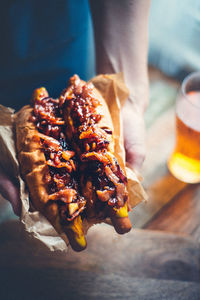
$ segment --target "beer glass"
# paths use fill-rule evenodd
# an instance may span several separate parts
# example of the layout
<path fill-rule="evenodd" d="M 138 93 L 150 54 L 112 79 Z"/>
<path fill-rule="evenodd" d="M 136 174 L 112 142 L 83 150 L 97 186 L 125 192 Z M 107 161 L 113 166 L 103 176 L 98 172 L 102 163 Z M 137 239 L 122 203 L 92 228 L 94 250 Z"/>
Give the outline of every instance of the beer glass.
<path fill-rule="evenodd" d="M 200 72 L 194 72 L 186 77 L 183 82 L 179 93 L 177 97 L 176 104 L 176 142 L 174 150 L 170 157 L 168 161 L 168 167 L 171 172 L 174 176 L 182 181 L 189 183 L 196 183 L 200 182 Z"/>

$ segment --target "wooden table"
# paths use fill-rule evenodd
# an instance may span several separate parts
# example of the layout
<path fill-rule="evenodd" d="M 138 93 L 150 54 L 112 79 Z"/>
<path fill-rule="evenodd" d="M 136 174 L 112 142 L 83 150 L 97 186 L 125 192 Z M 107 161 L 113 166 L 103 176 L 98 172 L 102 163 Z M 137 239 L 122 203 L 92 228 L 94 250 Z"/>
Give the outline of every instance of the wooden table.
<path fill-rule="evenodd" d="M 192 236 L 197 240 L 200 240 L 200 184 L 191 185 L 182 182 L 173 177 L 169 172 L 167 168 L 167 160 L 173 148 L 174 144 L 175 123 L 174 116 L 174 107 L 177 91 L 180 86 L 180 83 L 165 76 L 159 71 L 150 67 L 150 104 L 145 117 L 147 128 L 147 155 L 142 172 L 144 179 L 144 185 L 149 197 L 148 203 L 143 203 L 136 207 L 133 219 L 136 226 L 148 229 L 165 231 L 182 234 L 188 234 Z"/>

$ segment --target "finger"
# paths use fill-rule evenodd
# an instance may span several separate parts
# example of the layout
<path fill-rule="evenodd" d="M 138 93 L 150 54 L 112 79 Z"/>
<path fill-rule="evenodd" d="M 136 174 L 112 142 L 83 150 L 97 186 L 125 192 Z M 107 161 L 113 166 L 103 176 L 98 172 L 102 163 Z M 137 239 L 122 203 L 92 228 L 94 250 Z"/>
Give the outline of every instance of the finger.
<path fill-rule="evenodd" d="M 133 169 L 140 170 L 143 164 L 145 157 L 146 153 L 145 152 L 145 146 L 140 144 L 139 145 L 133 144 L 131 146 L 129 142 L 125 144 L 126 156 L 126 161 Z"/>
<path fill-rule="evenodd" d="M 145 156 L 146 149 L 145 140 L 145 129 L 144 118 L 143 114 L 136 109 L 136 108 L 131 106 L 129 102 L 127 102 L 127 103 L 123 108 L 123 121 L 124 137 L 124 141 L 126 153 L 126 161 L 135 169 L 140 169 L 143 163 Z"/>
<path fill-rule="evenodd" d="M 146 152 L 145 133 L 144 127 L 140 125 L 140 126 L 137 127 L 135 123 L 135 128 L 133 125 L 133 129 L 129 131 L 127 129 L 128 124 L 124 129 L 125 138 L 124 140 L 126 155 L 126 161 L 134 168 L 138 170 L 141 168 L 145 158 Z"/>
<path fill-rule="evenodd" d="M 19 188 L 8 178 L 6 174 L 0 173 L 0 191 L 3 197 L 11 203 L 14 213 L 18 216 L 20 216 L 21 212 L 21 204 L 19 192 Z"/>

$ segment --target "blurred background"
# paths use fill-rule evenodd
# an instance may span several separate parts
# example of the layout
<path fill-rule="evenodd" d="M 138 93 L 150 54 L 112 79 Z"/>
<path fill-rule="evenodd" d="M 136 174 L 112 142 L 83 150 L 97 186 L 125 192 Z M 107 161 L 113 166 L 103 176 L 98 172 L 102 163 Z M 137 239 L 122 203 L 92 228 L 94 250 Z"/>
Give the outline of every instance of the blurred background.
<path fill-rule="evenodd" d="M 145 117 L 147 132 L 147 154 L 142 171 L 143 183 L 149 198 L 148 203 L 142 203 L 129 214 L 135 229 L 126 237 L 112 235 L 112 227 L 105 226 L 104 230 L 90 231 L 88 239 L 91 246 L 80 256 L 71 253 L 67 261 L 64 253 L 51 253 L 39 247 L 36 240 L 31 240 L 24 231 L 8 202 L 0 196 L 0 264 L 2 268 L 2 299 L 66 299 L 66 291 L 68 291 L 68 299 L 103 299 L 96 292 L 96 288 L 107 294 L 107 299 L 122 299 L 126 295 L 125 299 L 133 299 L 167 299 L 169 290 L 173 296 L 169 299 L 199 299 L 200 221 L 200 188 L 199 184 L 191 185 L 181 182 L 171 175 L 167 168 L 167 160 L 174 146 L 175 130 L 175 100 L 183 78 L 192 71 L 200 70 L 200 0 L 151 0 L 149 24 L 149 56 L 150 101 Z M 2 48 L 5 54 L 9 46 L 5 30 L 13 34 L 13 40 L 18 29 L 24 43 L 12 43 L 16 46 L 17 62 L 13 64 L 12 59 L 8 61 L 0 57 L 1 70 L 0 79 L 0 96 L 5 106 L 14 95 L 21 94 L 23 88 L 25 102 L 32 89 L 41 84 L 47 86 L 52 96 L 56 96 L 65 84 L 66 80 L 71 74 L 71 66 L 62 63 L 67 60 L 72 63 L 75 48 L 77 52 L 77 70 L 82 70 L 81 77 L 87 80 L 95 75 L 94 52 L 91 19 L 87 0 L 80 1 L 80 12 L 76 15 L 77 27 L 73 27 L 73 2 L 70 6 L 60 5 L 66 1 L 56 1 L 63 14 L 68 16 L 58 24 L 58 39 L 53 44 L 49 35 L 44 36 L 42 31 L 38 30 L 36 49 L 30 42 L 27 32 L 32 29 L 27 20 L 39 13 L 50 22 L 43 22 L 43 30 L 55 30 L 45 9 L 49 1 L 43 0 L 38 8 L 38 1 L 29 6 L 29 0 L 16 2 L 30 14 L 25 14 L 20 23 L 14 17 L 17 7 L 14 2 L 10 17 L 16 25 L 15 32 L 11 32 L 6 17 L 0 20 L 1 27 L 0 32 L 4 28 Z M 62 21 L 73 30 L 73 39 L 69 41 L 62 39 Z M 68 43 L 72 45 L 67 56 L 62 50 L 62 46 Z M 45 72 L 38 75 L 36 61 L 41 64 Z M 82 50 L 85 57 L 84 62 L 79 55 L 79 43 L 84 46 Z M 60 57 L 51 57 L 51 49 L 56 47 Z M 54 61 L 53 71 L 48 69 L 48 59 Z M 23 66 L 21 74 L 16 78 L 19 64 Z M 26 288 L 22 291 L 21 282 L 27 282 Z M 4 4 L 6 10 L 12 1 L 8 1 Z M 30 68 L 34 74 L 33 78 L 28 76 Z M 37 46 L 42 48 L 37 58 Z M 22 293 L 22 297 L 15 296 L 15 292 Z M 81 31 L 81 40 L 75 39 Z M 10 73 L 16 80 L 10 81 Z M 76 294 L 70 294 L 73 287 Z M 88 298 L 88 292 L 95 298 Z M 124 296 L 116 298 L 117 293 Z M 13 105 L 22 105 L 15 103 L 13 97 Z M 105 253 L 106 248 L 111 250 Z M 134 247 L 130 244 L 134 241 Z M 16 279 L 20 279 L 20 285 Z"/>
<path fill-rule="evenodd" d="M 196 0 L 184 0 L 180 1 L 176 0 L 171 1 L 163 0 L 157 1 L 155 0 L 151 0 L 151 5 L 149 23 L 149 64 L 159 69 L 168 75 L 181 80 L 189 73 L 196 70 L 200 70 L 200 1 Z"/>

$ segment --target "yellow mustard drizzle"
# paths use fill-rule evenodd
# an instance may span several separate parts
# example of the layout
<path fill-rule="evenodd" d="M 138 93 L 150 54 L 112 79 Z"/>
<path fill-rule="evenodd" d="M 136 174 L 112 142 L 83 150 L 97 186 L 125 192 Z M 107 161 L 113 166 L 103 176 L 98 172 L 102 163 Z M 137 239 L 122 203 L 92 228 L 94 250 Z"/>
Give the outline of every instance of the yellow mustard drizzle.
<path fill-rule="evenodd" d="M 76 241 L 80 246 L 84 248 L 85 246 L 86 248 L 86 242 L 82 226 L 82 220 L 80 215 L 76 217 L 68 226 L 68 228 L 72 230 L 74 233 L 74 237 Z"/>
<path fill-rule="evenodd" d="M 124 217 L 128 217 L 128 213 L 127 204 L 126 202 L 125 205 L 119 209 L 115 208 L 114 207 L 116 217 L 123 218 Z"/>

